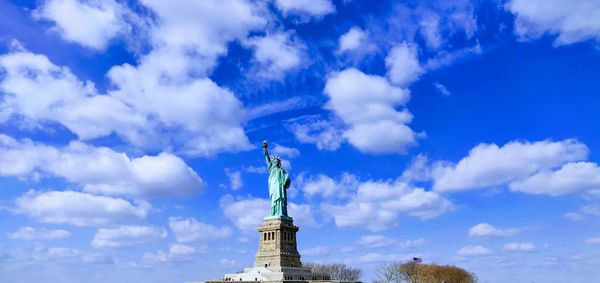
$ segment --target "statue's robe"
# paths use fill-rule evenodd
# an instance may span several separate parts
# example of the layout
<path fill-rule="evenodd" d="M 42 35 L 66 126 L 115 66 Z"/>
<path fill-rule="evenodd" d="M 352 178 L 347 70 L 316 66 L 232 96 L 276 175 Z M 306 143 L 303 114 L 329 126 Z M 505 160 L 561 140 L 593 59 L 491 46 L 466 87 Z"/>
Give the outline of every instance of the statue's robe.
<path fill-rule="evenodd" d="M 286 189 L 290 186 L 291 181 L 286 171 L 282 168 L 276 166 L 275 162 L 271 161 L 268 165 L 269 175 L 268 183 L 270 200 L 271 202 L 271 216 L 287 216 L 287 200 Z"/>

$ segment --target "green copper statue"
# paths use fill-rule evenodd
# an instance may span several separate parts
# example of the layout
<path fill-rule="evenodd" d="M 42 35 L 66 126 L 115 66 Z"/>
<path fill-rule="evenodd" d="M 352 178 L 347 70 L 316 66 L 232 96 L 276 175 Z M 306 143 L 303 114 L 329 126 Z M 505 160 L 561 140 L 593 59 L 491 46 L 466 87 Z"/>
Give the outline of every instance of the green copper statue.
<path fill-rule="evenodd" d="M 265 140 L 262 145 L 266 160 L 269 172 L 268 184 L 271 207 L 271 214 L 265 219 L 274 219 L 278 218 L 287 219 L 291 219 L 287 214 L 287 195 L 286 190 L 290 187 L 291 181 L 286 171 L 282 168 L 281 161 L 278 157 L 271 158 L 268 153 L 267 149 L 268 145 L 267 141 Z"/>

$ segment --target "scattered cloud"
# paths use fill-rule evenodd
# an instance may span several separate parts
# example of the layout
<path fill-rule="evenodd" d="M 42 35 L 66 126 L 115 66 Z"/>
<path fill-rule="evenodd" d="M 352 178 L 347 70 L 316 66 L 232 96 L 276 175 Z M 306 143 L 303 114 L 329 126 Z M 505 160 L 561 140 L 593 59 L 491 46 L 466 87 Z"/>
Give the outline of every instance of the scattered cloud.
<path fill-rule="evenodd" d="M 124 223 L 144 219 L 148 214 L 151 208 L 150 204 L 146 202 L 140 202 L 133 204 L 123 199 L 92 195 L 90 194 L 72 191 L 57 191 L 41 192 L 29 191 L 16 200 L 15 212 L 24 214 L 45 223 L 65 224 L 69 224 L 77 226 L 100 226 L 119 223 Z"/>
<path fill-rule="evenodd" d="M 297 225 L 303 227 L 315 227 L 320 226 L 315 217 L 315 212 L 311 205 L 307 204 L 298 204 L 291 202 L 288 204 L 289 214 L 294 220 Z"/>
<path fill-rule="evenodd" d="M 15 232 L 7 234 L 10 239 L 21 240 L 50 240 L 61 239 L 66 238 L 71 236 L 71 233 L 69 231 L 58 229 L 53 230 L 41 229 L 37 229 L 32 227 L 26 226 L 28 227 L 24 227 L 18 228 L 20 229 Z"/>
<path fill-rule="evenodd" d="M 469 237 L 504 237 L 513 236 L 519 233 L 522 230 L 515 228 L 511 228 L 503 229 L 497 228 L 492 225 L 488 223 L 480 223 L 470 228 L 468 233 Z"/>
<path fill-rule="evenodd" d="M 77 43 L 93 49 L 100 50 L 105 48 L 110 40 L 122 34 L 128 33 L 134 28 L 133 25 L 139 20 L 131 10 L 125 5 L 113 0 L 98 1 L 98 0 L 85 1 L 73 0 L 49 0 L 44 2 L 33 11 L 33 17 L 38 20 L 43 20 L 52 22 L 53 26 L 51 30 L 59 34 L 64 40 Z"/>
<path fill-rule="evenodd" d="M 253 231 L 261 225 L 264 218 L 270 214 L 270 202 L 268 199 L 254 198 L 236 198 L 231 195 L 224 195 L 220 201 L 220 206 L 226 217 L 236 225 L 242 232 Z M 314 215 L 314 211 L 310 205 L 306 204 L 297 204 L 292 202 L 288 202 L 288 214 L 293 218 L 296 225 L 309 227 L 313 227 L 318 225 Z"/>
<path fill-rule="evenodd" d="M 235 260 L 224 258 L 218 261 L 219 265 L 226 267 L 233 267 L 237 265 L 237 262 Z"/>
<path fill-rule="evenodd" d="M 334 122 L 323 120 L 309 118 L 290 124 L 290 128 L 298 142 L 305 143 L 315 144 L 319 150 L 328 151 L 333 151 L 338 149 L 343 141 L 342 132 Z"/>
<path fill-rule="evenodd" d="M 169 226 L 178 243 L 184 243 L 196 241 L 202 241 L 220 239 L 226 238 L 231 236 L 233 231 L 228 227 L 216 227 L 212 225 L 200 222 L 194 218 L 185 218 L 171 217 L 169 220 Z"/>
<path fill-rule="evenodd" d="M 280 80 L 284 78 L 285 74 L 301 67 L 304 47 L 297 39 L 292 38 L 289 33 L 277 33 L 268 35 L 261 37 L 252 37 L 247 40 L 246 44 L 254 49 L 254 59 L 257 65 L 256 76 L 263 78 L 274 80 Z"/>
<path fill-rule="evenodd" d="M 517 191 L 532 194 L 545 194 L 555 196 L 579 192 L 600 192 L 600 168 L 596 163 L 588 162 L 577 162 L 564 164 L 560 169 L 553 171 L 545 170 L 537 173 L 522 180 L 512 182 L 509 186 L 512 191 Z"/>
<path fill-rule="evenodd" d="M 438 91 L 438 92 L 444 96 L 450 96 L 451 94 L 449 90 L 442 84 L 438 82 L 436 82 L 435 81 L 434 86 Z"/>
<path fill-rule="evenodd" d="M 5 135 L 0 134 L 0 175 L 7 176 L 15 176 L 28 179 L 36 179 L 42 176 L 54 176 L 61 177 L 72 183 L 82 186 L 84 191 L 109 195 L 120 195 L 146 198 L 160 196 L 192 195 L 201 192 L 204 187 L 204 182 L 182 159 L 169 153 L 162 153 L 156 156 L 144 156 L 132 159 L 123 153 L 116 152 L 106 147 L 95 147 L 76 141 L 70 142 L 66 147 L 60 148 L 33 142 L 27 139 L 19 141 Z"/>
<path fill-rule="evenodd" d="M 492 251 L 486 247 L 485 247 L 481 245 L 477 245 L 473 246 L 467 246 L 463 247 L 457 251 L 457 254 L 461 256 L 480 256 L 492 254 Z"/>
<path fill-rule="evenodd" d="M 600 244 L 600 237 L 592 237 L 594 238 L 589 238 L 585 240 L 585 243 L 590 244 Z"/>
<path fill-rule="evenodd" d="M 319 256 L 323 256 L 329 254 L 331 250 L 331 248 L 326 246 L 317 246 L 315 247 L 309 248 L 301 251 L 301 254 L 304 256 L 310 256 L 314 257 Z"/>
<path fill-rule="evenodd" d="M 227 218 L 231 221 L 242 231 L 253 231 L 262 223 L 262 219 L 268 215 L 269 215 L 270 205 L 270 201 L 267 199 L 254 198 L 242 199 L 236 199 L 230 195 L 224 195 L 220 201 L 220 206 Z"/>
<path fill-rule="evenodd" d="M 198 252 L 198 250 L 194 247 L 186 245 L 180 244 L 171 244 L 169 251 L 170 254 L 179 255 L 188 255 L 193 254 Z"/>
<path fill-rule="evenodd" d="M 107 94 L 98 93 L 91 81 L 81 82 L 68 68 L 57 66 L 50 62 L 46 56 L 25 52 L 15 52 L 0 56 L 0 68 L 5 74 L 0 81 L 0 90 L 6 94 L 0 105 L 0 122 L 4 122 L 13 117 L 22 117 L 29 124 L 40 127 L 51 122 L 61 124 L 82 139 L 87 140 L 108 136 L 114 133 L 133 145 L 144 149 L 170 146 L 187 155 L 199 156 L 209 156 L 224 151 L 237 151 L 252 148 L 241 126 L 244 116 L 243 104 L 229 90 L 221 88 L 209 79 L 203 78 L 195 78 L 188 83 L 174 84 L 160 84 L 166 80 L 157 77 L 173 75 L 182 81 L 184 74 L 172 74 L 168 72 L 185 68 L 180 66 L 167 70 L 160 69 L 169 67 L 167 63 L 172 64 L 181 62 L 175 54 L 147 55 L 137 68 L 127 64 L 112 67 L 107 76 L 116 87 Z M 168 131 L 170 135 L 158 134 L 162 131 Z M 218 107 L 220 111 L 212 111 L 213 107 Z M 100 109 L 112 109 L 108 113 Z"/>
<path fill-rule="evenodd" d="M 243 167 L 243 171 L 256 174 L 262 174 L 267 173 L 267 169 L 265 164 L 265 166 L 257 166 L 249 165 L 251 166 L 247 166 Z"/>
<path fill-rule="evenodd" d="M 356 176 L 348 173 L 343 173 L 340 180 L 335 180 L 328 176 L 323 174 L 313 177 L 305 178 L 302 174 L 297 182 L 300 189 L 307 197 L 320 196 L 325 198 L 334 197 L 337 199 L 341 199 L 347 197 L 350 192 L 356 189 L 358 182 Z"/>
<path fill-rule="evenodd" d="M 388 55 L 385 60 L 385 63 L 388 70 L 387 75 L 391 82 L 397 85 L 407 85 L 416 80 L 417 80 L 424 71 L 420 64 L 418 57 L 417 48 L 416 46 L 405 42 L 394 47 L 390 50 Z"/>
<path fill-rule="evenodd" d="M 359 239 L 358 244 L 368 248 L 387 248 L 391 247 L 408 248 L 412 248 L 420 246 L 426 241 L 422 238 L 410 240 L 402 240 L 394 238 L 387 237 L 382 235 L 372 234 L 374 235 L 367 235 L 363 236 Z"/>
<path fill-rule="evenodd" d="M 405 153 L 407 148 L 415 144 L 417 136 L 406 124 L 412 120 L 412 116 L 408 110 L 397 111 L 395 107 L 404 105 L 409 99 L 409 91 L 392 85 L 383 77 L 365 74 L 353 67 L 333 74 L 328 77 L 324 92 L 329 98 L 326 108 L 332 110 L 349 127 L 343 133 L 343 137 L 351 144 L 362 152 L 377 153 Z"/>
<path fill-rule="evenodd" d="M 566 218 L 573 221 L 582 221 L 589 217 L 595 217 L 600 216 L 600 203 L 593 203 L 591 204 L 585 205 L 580 208 L 579 208 L 577 212 L 568 212 L 563 215 Z"/>
<path fill-rule="evenodd" d="M 225 168 L 225 173 L 229 179 L 230 182 L 229 187 L 234 190 L 237 190 L 243 187 L 244 183 L 242 178 L 241 171 L 233 171 L 229 169 Z"/>
<path fill-rule="evenodd" d="M 569 162 L 587 158 L 588 150 L 587 145 L 571 139 L 555 142 L 551 141 L 525 142 L 516 141 L 510 142 L 501 147 L 494 144 L 480 144 L 472 149 L 468 155 L 455 164 L 439 162 L 433 167 L 434 190 L 442 192 L 468 190 L 506 184 L 529 176 L 540 171 L 548 170 Z"/>
<path fill-rule="evenodd" d="M 556 35 L 555 45 L 565 45 L 590 40 L 600 41 L 600 22 L 597 21 L 597 16 L 600 11 L 600 5 L 597 1 L 591 0 L 570 1 L 568 0 L 552 1 L 551 3 L 541 0 L 513 0 L 505 3 L 505 8 L 515 15 L 515 32 L 522 40 L 539 38 L 546 34 L 552 35 Z"/>
<path fill-rule="evenodd" d="M 432 1 L 428 2 L 424 2 L 415 9 L 415 14 L 418 24 L 419 33 L 425 41 L 426 46 L 430 49 L 435 50 L 447 47 L 449 38 L 460 34 L 467 40 L 472 38 L 475 34 L 478 28 L 475 13 L 475 9 L 473 3 L 469 1 L 455 1 L 451 2 L 443 1 Z"/>
<path fill-rule="evenodd" d="M 431 169 L 429 165 L 428 157 L 423 154 L 419 154 L 415 156 L 411 162 L 403 172 L 401 176 L 401 179 L 407 182 L 420 181 L 427 181 L 431 179 Z"/>
<path fill-rule="evenodd" d="M 166 238 L 168 232 L 163 228 L 151 226 L 137 226 L 125 225 L 117 228 L 102 228 L 98 229 L 93 238 L 92 245 L 95 248 L 116 248 L 125 246 L 138 245 Z"/>
<path fill-rule="evenodd" d="M 279 144 L 275 144 L 274 148 L 273 149 L 273 153 L 274 153 L 282 157 L 293 158 L 298 157 L 296 156 L 300 155 L 300 151 L 296 148 L 283 146 Z"/>
<path fill-rule="evenodd" d="M 335 7 L 331 1 L 332 0 L 276 0 L 275 3 L 278 9 L 286 15 L 291 14 L 304 15 L 308 15 L 316 17 L 321 17 L 328 14 L 335 12 Z"/>
<path fill-rule="evenodd" d="M 177 261 L 188 261 L 193 259 L 192 255 L 206 251 L 191 246 L 180 244 L 171 244 L 168 251 L 160 250 L 156 252 L 148 252 L 143 254 L 143 260 L 148 263 L 163 263 Z"/>
<path fill-rule="evenodd" d="M 516 243 L 512 242 L 514 243 L 508 243 L 503 246 L 503 250 L 505 251 L 518 252 L 531 252 L 535 251 L 536 248 L 534 244 L 530 243 Z"/>
<path fill-rule="evenodd" d="M 351 194 L 347 201 L 341 204 L 335 204 L 324 202 L 321 205 L 321 210 L 329 214 L 334 218 L 335 224 L 339 227 L 344 227 L 357 226 L 364 227 L 372 231 L 376 231 L 388 229 L 394 226 L 397 221 L 399 215 L 403 213 L 425 220 L 437 217 L 443 214 L 454 210 L 454 205 L 448 200 L 437 193 L 413 186 L 400 180 L 394 181 L 371 181 L 361 182 Z M 354 212 L 349 215 L 348 211 Z"/>
<path fill-rule="evenodd" d="M 412 260 L 413 257 L 426 258 L 430 256 L 428 254 L 410 253 L 405 254 L 393 253 L 383 253 L 371 252 L 361 256 L 359 256 L 352 261 L 359 264 L 368 264 L 386 262 L 405 261 Z"/>
<path fill-rule="evenodd" d="M 367 42 L 368 38 L 367 32 L 360 28 L 355 26 L 349 30 L 339 38 L 339 44 L 338 51 L 339 53 L 348 52 L 355 52 L 360 51 L 358 52 L 369 50 L 375 47 Z"/>

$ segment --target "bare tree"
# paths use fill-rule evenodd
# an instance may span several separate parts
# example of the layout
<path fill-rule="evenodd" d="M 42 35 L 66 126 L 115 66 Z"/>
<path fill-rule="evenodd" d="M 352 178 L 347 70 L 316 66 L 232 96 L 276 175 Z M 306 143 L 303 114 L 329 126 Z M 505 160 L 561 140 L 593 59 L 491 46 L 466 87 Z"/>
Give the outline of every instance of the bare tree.
<path fill-rule="evenodd" d="M 354 268 L 347 265 L 343 263 L 319 264 L 315 263 L 306 263 L 302 265 L 305 267 L 311 268 L 312 271 L 316 273 L 327 274 L 334 280 L 345 281 L 359 281 L 362 276 L 363 271 L 359 268 Z"/>
<path fill-rule="evenodd" d="M 438 283 L 473 283 L 477 282 L 477 278 L 474 273 L 470 273 L 463 269 L 455 266 L 430 264 L 422 264 L 411 261 L 403 263 L 389 263 L 378 265 L 375 272 L 377 277 L 377 282 L 382 283 L 427 283 L 431 282 Z"/>

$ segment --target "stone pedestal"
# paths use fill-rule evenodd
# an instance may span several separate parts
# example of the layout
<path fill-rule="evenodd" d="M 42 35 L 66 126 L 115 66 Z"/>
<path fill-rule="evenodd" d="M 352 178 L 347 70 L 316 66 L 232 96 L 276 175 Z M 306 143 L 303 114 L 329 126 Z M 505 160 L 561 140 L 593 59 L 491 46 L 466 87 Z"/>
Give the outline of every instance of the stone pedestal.
<path fill-rule="evenodd" d="M 243 283 L 252 282 L 262 282 L 277 283 L 281 282 L 298 283 L 306 283 L 310 282 L 319 283 L 331 283 L 340 281 L 331 281 L 329 276 L 325 274 L 317 274 L 312 272 L 310 268 L 303 268 L 297 248 L 296 234 L 300 228 L 293 225 L 293 220 L 288 217 L 267 217 L 258 229 L 259 235 L 259 249 L 256 255 L 254 267 L 249 268 L 245 268 L 243 272 L 227 274 L 225 274 L 222 280 L 208 281 L 203 283 L 216 283 L 239 282 Z"/>
<path fill-rule="evenodd" d="M 259 249 L 256 256 L 254 267 L 287 267 L 298 268 L 302 267 L 300 256 L 297 249 L 296 233 L 300 229 L 293 225 L 293 221 L 288 218 L 277 218 L 275 219 L 266 219 L 258 229 L 259 235 Z"/>

